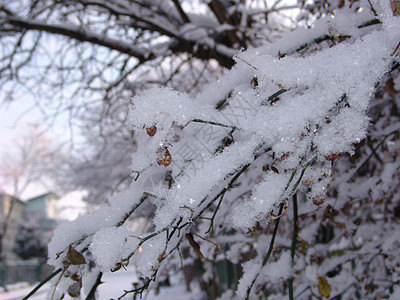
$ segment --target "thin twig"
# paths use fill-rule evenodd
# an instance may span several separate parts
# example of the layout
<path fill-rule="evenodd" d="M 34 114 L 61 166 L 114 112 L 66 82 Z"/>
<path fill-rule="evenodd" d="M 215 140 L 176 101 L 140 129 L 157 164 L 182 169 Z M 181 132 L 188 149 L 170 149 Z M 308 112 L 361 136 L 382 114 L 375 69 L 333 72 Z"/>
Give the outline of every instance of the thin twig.
<path fill-rule="evenodd" d="M 212 217 L 210 219 L 211 223 L 210 221 L 210 225 L 209 229 L 204 233 L 210 233 L 210 236 L 212 236 L 214 235 L 214 231 L 213 226 L 214 220 L 217 213 L 222 202 L 223 198 L 225 194 L 226 193 L 223 193 L 220 198 L 220 201 L 219 201 L 215 210 Z"/>
<path fill-rule="evenodd" d="M 293 231 L 291 249 L 291 259 L 292 267 L 294 264 L 294 260 L 296 248 L 297 239 L 298 231 L 298 223 L 297 225 L 298 219 L 298 215 L 297 198 L 297 194 L 293 194 Z M 289 299 L 290 300 L 294 300 L 293 293 L 293 276 L 291 276 L 288 281 Z"/>
<path fill-rule="evenodd" d="M 252 289 L 256 281 L 262 270 L 268 261 L 271 255 L 273 248 L 278 229 L 280 218 L 279 218 L 275 220 L 275 224 L 273 232 L 268 250 L 266 255 L 263 260 L 261 265 L 257 273 L 253 279 L 251 284 L 248 288 L 247 290 L 247 294 L 245 299 L 248 300 Z M 283 210 L 283 204 L 282 206 L 281 204 L 280 209 L 278 214 L 281 214 Z"/>
<path fill-rule="evenodd" d="M 37 285 L 28 295 L 23 298 L 23 300 L 27 300 L 28 299 L 37 292 L 40 288 L 54 277 L 64 269 L 61 268 L 59 268 L 56 270 L 46 278 Z"/>
<path fill-rule="evenodd" d="M 86 298 L 86 300 L 90 300 L 95 299 L 95 293 L 98 286 L 103 282 L 101 280 L 103 273 L 101 272 L 100 271 L 97 277 L 96 282 L 92 287 L 89 293 Z"/>
<path fill-rule="evenodd" d="M 213 125 L 219 126 L 227 128 L 230 128 L 234 130 L 239 129 L 236 126 L 228 125 L 221 123 L 213 121 L 210 121 L 198 119 L 194 119 L 190 122 L 203 123 Z"/>

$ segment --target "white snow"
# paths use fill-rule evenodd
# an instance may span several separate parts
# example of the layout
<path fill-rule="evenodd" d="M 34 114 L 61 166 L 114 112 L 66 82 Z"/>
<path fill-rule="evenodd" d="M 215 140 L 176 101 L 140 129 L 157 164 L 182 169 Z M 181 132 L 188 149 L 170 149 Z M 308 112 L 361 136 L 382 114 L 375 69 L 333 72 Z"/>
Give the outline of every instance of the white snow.
<path fill-rule="evenodd" d="M 385 15 L 383 26 L 376 26 L 367 33 L 357 27 L 365 18 L 365 14 L 350 14 L 346 11 L 343 15 L 321 19 L 312 30 L 305 32 L 301 30 L 287 36 L 274 45 L 238 53 L 237 65 L 217 82 L 208 86 L 196 98 L 167 88 L 152 89 L 133 99 L 134 107 L 130 114 L 132 125 L 137 134 L 139 145 L 132 159 L 132 168 L 139 176 L 126 191 L 110 198 L 108 203 L 93 214 L 60 224 L 49 247 L 49 262 L 55 266 L 60 267 L 69 245 L 73 243 L 78 252 L 88 246 L 98 266 L 104 271 L 112 268 L 126 257 L 144 277 L 153 278 L 164 259 L 177 249 L 194 223 L 220 195 L 224 195 L 230 184 L 245 166 L 252 164 L 267 152 L 272 151 L 278 160 L 283 160 L 280 172 L 267 171 L 251 189 L 251 196 L 233 203 L 233 228 L 250 229 L 258 221 L 268 221 L 265 216 L 300 188 L 303 179 L 308 179 L 311 196 L 324 195 L 324 190 L 329 183 L 327 155 L 352 152 L 353 146 L 366 136 L 368 127 L 367 112 L 375 85 L 389 69 L 393 60 L 390 55 L 400 39 L 400 20 Z M 146 196 L 157 208 L 154 219 L 155 231 L 139 238 L 125 228 L 124 220 Z M 304 42 L 332 32 L 352 34 L 352 37 L 335 46 L 302 57 L 289 53 Z M 257 280 L 275 280 L 288 277 L 291 273 L 289 253 L 283 253 L 279 261 L 268 265 Z M 261 253 L 243 265 L 244 274 L 239 284 L 238 295 L 243 299 L 250 284 L 260 273 Z M 173 179 L 170 183 L 151 186 L 145 184 L 146 180 L 162 170 L 171 172 Z M 221 146 L 216 152 L 216 146 L 232 129 L 233 144 Z M 196 139 L 190 158 L 180 152 L 185 144 Z M 211 138 L 205 139 L 206 128 L 224 128 Z M 147 136 L 145 128 L 157 126 L 157 132 L 152 136 Z M 270 103 L 268 98 L 279 90 L 284 92 Z M 218 110 L 215 106 L 222 100 L 226 100 L 225 106 Z M 334 265 L 329 263 L 321 269 L 327 273 Z M 279 58 L 277 51 L 288 52 L 287 56 Z M 60 291 L 69 284 L 59 283 Z M 158 157 L 166 154 L 169 148 L 171 157 Z M 163 164 L 158 163 L 160 159 L 169 160 Z M 344 263 L 350 256 L 340 257 Z M 258 86 L 252 83 L 256 75 Z M 198 121 L 206 127 L 195 126 Z"/>

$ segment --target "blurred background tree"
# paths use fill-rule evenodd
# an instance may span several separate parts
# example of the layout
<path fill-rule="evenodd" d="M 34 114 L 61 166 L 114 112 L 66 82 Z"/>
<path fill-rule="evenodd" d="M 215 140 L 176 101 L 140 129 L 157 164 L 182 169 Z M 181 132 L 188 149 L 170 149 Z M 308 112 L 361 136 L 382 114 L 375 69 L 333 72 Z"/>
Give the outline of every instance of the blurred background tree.
<path fill-rule="evenodd" d="M 3 207 L 2 216 L 0 220 L 0 250 L 3 249 L 3 241 L 5 237 L 12 218 L 16 216 L 13 211 L 17 201 L 21 201 L 27 191 L 34 186 L 47 190 L 52 190 L 56 179 L 59 175 L 62 167 L 64 157 L 62 147 L 53 140 L 44 132 L 37 127 L 32 127 L 25 130 L 25 133 L 15 138 L 13 142 L 9 144 L 9 149 L 3 153 L 0 159 L 0 182 L 5 194 L 11 195 L 9 205 Z M 25 220 L 12 220 L 18 224 L 29 224 Z M 0 252 L 0 257 L 5 254 Z"/>
<path fill-rule="evenodd" d="M 41 130 L 37 127 L 26 128 L 25 133 L 15 138 L 12 144 L 9 145 L 9 149 L 3 153 L 0 162 L 0 182 L 7 193 L 17 198 L 21 198 L 28 188 L 34 184 L 47 185 L 47 188 L 51 190 L 50 186 L 57 176 L 58 172 L 62 166 L 62 145 L 58 144 L 47 135 L 45 131 Z"/>
<path fill-rule="evenodd" d="M 40 235 L 40 231 L 37 226 L 27 223 L 29 224 L 24 224 L 20 226 L 15 242 L 13 250 L 18 256 L 24 260 L 35 258 L 39 258 L 44 264 L 47 259 L 47 244 L 43 242 L 45 239 Z"/>

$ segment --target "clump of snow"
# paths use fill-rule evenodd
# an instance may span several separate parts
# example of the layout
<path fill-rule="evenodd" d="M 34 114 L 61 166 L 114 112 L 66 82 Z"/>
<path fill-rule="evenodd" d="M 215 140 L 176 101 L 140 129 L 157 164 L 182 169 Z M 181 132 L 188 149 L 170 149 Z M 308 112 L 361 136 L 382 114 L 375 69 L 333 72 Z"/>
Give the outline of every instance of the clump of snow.
<path fill-rule="evenodd" d="M 315 145 L 321 155 L 337 154 L 339 153 L 348 152 L 352 153 L 352 144 L 359 142 L 365 137 L 368 125 L 368 119 L 366 115 L 362 113 L 349 109 L 345 109 L 319 132 L 318 132 L 314 140 Z"/>
<path fill-rule="evenodd" d="M 139 243 L 139 239 L 135 237 L 124 227 L 109 227 L 111 228 L 106 228 L 99 231 L 93 236 L 93 239 L 90 245 L 90 250 L 97 264 L 103 272 L 107 272 L 115 268 L 117 264 L 121 262 L 129 253 L 131 251 L 135 249 Z"/>
<path fill-rule="evenodd" d="M 165 234 L 161 234 L 154 237 L 149 240 L 145 243 L 141 247 L 137 253 L 134 257 L 134 263 L 137 270 L 143 277 L 152 278 L 154 272 L 158 270 L 159 266 L 163 259 L 166 254 L 164 246 L 162 246 L 166 244 L 166 238 Z"/>
<path fill-rule="evenodd" d="M 262 274 L 265 278 L 264 280 L 273 282 L 277 282 L 280 280 L 287 280 L 290 276 L 292 274 L 291 269 L 291 259 L 290 252 L 283 252 L 280 257 L 278 261 L 267 264 L 265 268 L 263 269 Z"/>
<path fill-rule="evenodd" d="M 314 282 L 314 283 L 318 282 L 318 271 L 317 267 L 313 265 L 310 265 L 306 267 L 305 271 L 305 275 L 310 282 Z"/>
<path fill-rule="evenodd" d="M 141 198 L 139 192 L 141 192 L 132 185 L 129 188 L 122 192 L 110 197 L 109 204 L 105 204 L 96 211 L 88 215 L 80 216 L 75 221 L 62 221 L 54 231 L 53 237 L 48 246 L 49 254 L 49 258 L 48 263 L 56 267 L 63 267 L 62 261 L 66 255 L 68 247 L 75 241 L 83 240 L 86 241 L 76 248 L 77 251 L 81 251 L 85 247 L 85 243 L 90 243 L 91 238 L 96 232 L 106 228 L 115 226 L 125 217 L 126 213 L 134 207 L 138 206 Z"/>
<path fill-rule="evenodd" d="M 234 210 L 232 218 L 232 223 L 235 228 L 240 228 L 244 230 L 248 230 L 254 226 L 256 222 L 266 218 L 266 213 L 270 212 L 281 198 L 282 197 L 289 179 L 288 174 L 277 174 L 273 172 L 269 172 L 264 175 L 263 181 L 254 187 L 252 195 L 249 200 L 246 201 L 237 206 Z"/>
<path fill-rule="evenodd" d="M 269 264 L 261 270 L 261 261 L 249 261 L 243 264 L 243 277 L 240 279 L 237 290 L 237 295 L 242 299 L 246 298 L 247 293 L 249 288 L 256 277 L 259 273 L 262 277 L 266 277 L 262 280 L 272 281 L 275 282 L 281 279 L 287 279 L 291 274 L 291 257 L 289 252 L 283 252 L 278 261 Z M 256 279 L 259 280 L 260 276 Z"/>
<path fill-rule="evenodd" d="M 239 282 L 237 289 L 237 294 L 240 298 L 241 299 L 245 299 L 246 295 L 247 295 L 247 291 L 251 285 L 254 279 L 260 271 L 260 266 L 261 262 L 252 260 L 243 264 L 243 275 Z"/>
<path fill-rule="evenodd" d="M 219 298 L 216 299 L 219 300 L 237 300 L 242 299 L 240 298 L 236 295 L 235 295 L 234 291 L 231 290 L 227 290 L 226 292 L 222 294 Z"/>
<path fill-rule="evenodd" d="M 139 128 L 145 126 L 149 127 L 155 125 L 160 128 L 159 133 L 163 130 L 168 130 L 172 123 L 175 122 L 180 125 L 184 125 L 194 118 L 197 111 L 207 111 L 207 107 L 201 107 L 199 103 L 194 102 L 187 94 L 177 92 L 169 88 L 155 88 L 146 91 L 143 95 L 135 97 L 133 101 L 134 107 L 130 114 L 131 122 L 135 128 Z"/>

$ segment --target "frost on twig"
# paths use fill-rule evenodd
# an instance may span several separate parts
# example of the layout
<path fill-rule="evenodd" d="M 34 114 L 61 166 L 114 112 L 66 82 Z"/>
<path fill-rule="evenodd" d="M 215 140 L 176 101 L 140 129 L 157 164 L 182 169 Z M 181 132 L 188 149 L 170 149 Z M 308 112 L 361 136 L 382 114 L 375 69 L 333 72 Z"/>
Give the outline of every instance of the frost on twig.
<path fill-rule="evenodd" d="M 394 62 L 391 54 L 400 38 L 400 22 L 392 17 L 382 18 L 383 25 L 359 28 L 370 16 L 346 14 L 317 21 L 316 28 L 296 37 L 296 31 L 275 44 L 239 53 L 235 67 L 217 82 L 211 84 L 194 98 L 167 88 L 152 89 L 133 99 L 134 107 L 130 116 L 138 142 L 137 152 L 133 154 L 131 167 L 135 177 L 128 189 L 110 198 L 108 203 L 92 214 L 59 226 L 49 246 L 49 263 L 56 267 L 69 269 L 55 282 L 56 295 L 66 294 L 74 282 L 68 274 L 82 274 L 83 292 L 88 294 L 100 273 L 119 270 L 118 266 L 134 266 L 145 280 L 144 289 L 155 279 L 159 270 L 167 260 L 174 258 L 186 241 L 185 236 L 197 238 L 190 233 L 195 230 L 201 237 L 211 231 L 218 242 L 219 236 L 232 235 L 234 229 L 243 234 L 250 233 L 260 224 L 268 224 L 282 204 L 299 191 L 307 192 L 308 205 L 321 205 L 332 177 L 332 162 L 343 152 L 353 153 L 354 145 L 366 137 L 368 126 L 367 112 L 377 83 L 388 73 Z M 259 247 L 253 254 L 253 260 L 247 260 L 237 293 L 241 298 L 252 294 L 252 286 L 261 285 L 269 277 L 262 272 L 266 247 Z M 135 232 L 128 228 L 126 220 L 147 200 L 156 207 L 152 232 Z M 300 54 L 296 51 L 307 42 L 332 32 L 347 37 L 344 41 L 317 52 Z M 70 249 L 81 252 L 86 262 L 81 264 L 65 264 Z M 218 255 L 218 248 L 209 246 L 197 251 L 209 261 Z M 159 178 L 156 184 L 148 184 L 149 179 Z M 240 252 L 232 239 L 230 247 Z M 290 258 L 285 252 L 281 258 L 287 262 Z M 246 237 L 238 239 L 238 243 L 245 243 Z M 93 260 L 94 266 L 88 264 Z"/>

